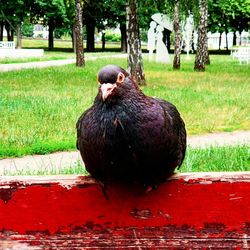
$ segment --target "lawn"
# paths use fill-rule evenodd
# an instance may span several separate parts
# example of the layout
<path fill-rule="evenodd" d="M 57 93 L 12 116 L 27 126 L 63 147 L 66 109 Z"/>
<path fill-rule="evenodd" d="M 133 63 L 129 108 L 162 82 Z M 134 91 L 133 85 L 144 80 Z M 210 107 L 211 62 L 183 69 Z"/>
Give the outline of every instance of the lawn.
<path fill-rule="evenodd" d="M 71 59 L 75 59 L 75 53 L 71 52 L 53 51 L 44 51 L 44 55 L 43 57 L 39 57 L 19 58 L 0 58 L 0 64 L 6 64 L 21 63 L 32 62 L 47 61 L 56 60 Z M 101 57 L 106 56 L 104 57 L 111 56 L 116 54 L 118 53 L 112 52 L 93 52 L 91 53 L 86 53 L 84 54 L 85 60 L 87 60 L 92 57 Z"/>
<path fill-rule="evenodd" d="M 72 42 L 69 40 L 63 40 L 55 39 L 54 44 L 54 49 L 51 51 L 48 50 L 48 41 L 45 39 L 32 39 L 22 38 L 22 49 L 44 49 L 44 57 L 17 58 L 0 58 L 0 64 L 20 63 L 38 61 L 58 60 L 65 59 L 70 59 L 75 58 L 75 54 L 72 48 Z M 120 53 L 120 43 L 106 42 L 105 51 L 102 51 L 102 44 L 99 42 L 95 44 L 96 52 L 85 52 L 85 56 L 87 60 L 91 56 L 107 55 L 111 55 L 115 53 Z M 86 43 L 84 46 L 86 47 Z"/>
<path fill-rule="evenodd" d="M 73 51 L 72 46 L 72 42 L 69 40 L 65 40 L 55 39 L 54 42 L 54 49 L 51 51 L 48 50 L 48 43 L 47 39 L 31 39 L 23 38 L 22 41 L 22 48 L 25 49 L 44 49 L 44 56 L 42 57 L 19 58 L 0 58 L 0 64 L 21 63 L 25 62 L 42 61 L 54 60 L 69 59 L 75 58 L 75 54 Z M 102 52 L 101 47 L 101 43 L 97 43 L 95 44 L 96 50 L 96 52 L 86 52 L 85 50 L 85 57 L 87 58 L 92 56 L 105 55 L 110 55 L 116 53 L 120 51 L 120 44 L 118 43 L 111 43 L 107 42 L 106 45 L 106 51 Z M 86 43 L 85 46 L 86 48 Z"/>
<path fill-rule="evenodd" d="M 0 111 L 1 115 L 0 132 L 0 158 L 33 154 L 43 154 L 63 150 L 75 150 L 75 124 L 80 114 L 91 105 L 97 92 L 96 74 L 102 66 L 110 63 L 109 59 L 100 59 L 95 61 L 87 61 L 85 68 L 76 68 L 73 64 L 61 67 L 54 67 L 43 69 L 32 69 L 13 72 L 0 73 Z M 246 130 L 250 128 L 249 87 L 250 65 L 239 65 L 237 61 L 233 61 L 230 56 L 211 56 L 212 65 L 208 66 L 206 72 L 198 73 L 193 71 L 193 59 L 188 60 L 184 55 L 181 71 L 173 71 L 171 65 L 163 65 L 144 61 L 145 71 L 147 79 L 147 86 L 141 88 L 148 95 L 159 97 L 168 100 L 176 105 L 185 121 L 187 129 L 189 135 L 196 134 L 201 134 L 224 131 Z M 126 59 L 112 59 L 112 63 L 121 65 L 126 68 Z"/>
<path fill-rule="evenodd" d="M 207 171 L 205 172 L 224 171 L 250 171 L 250 150 L 248 146 L 235 146 L 213 147 L 196 149 L 192 148 L 188 148 L 186 156 L 182 166 L 178 172 L 202 172 Z"/>

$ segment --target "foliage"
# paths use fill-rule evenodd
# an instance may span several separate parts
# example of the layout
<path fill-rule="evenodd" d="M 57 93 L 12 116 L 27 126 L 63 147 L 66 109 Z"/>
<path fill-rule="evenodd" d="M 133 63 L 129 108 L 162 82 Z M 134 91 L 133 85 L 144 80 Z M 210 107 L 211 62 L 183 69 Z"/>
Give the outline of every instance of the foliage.
<path fill-rule="evenodd" d="M 249 0 L 209 0 L 209 30 L 213 32 L 217 31 L 221 33 L 225 31 L 238 31 L 242 32 L 244 29 L 247 30 L 249 29 L 250 21 L 250 7 Z"/>
<path fill-rule="evenodd" d="M 156 1 L 152 0 L 139 0 L 138 3 L 138 9 L 139 21 L 139 25 L 141 29 L 148 29 L 150 24 L 151 18 L 152 15 L 158 12 L 165 13 L 167 9 L 166 8 L 166 1 L 164 0 L 160 0 Z"/>
<path fill-rule="evenodd" d="M 65 28 L 56 28 L 54 31 L 54 37 L 58 39 L 61 39 L 63 35 L 67 35 L 69 31 L 69 29 Z"/>
<path fill-rule="evenodd" d="M 22 35 L 26 37 L 32 37 L 33 35 L 33 33 L 34 25 L 30 23 L 26 20 L 23 24 L 22 27 Z"/>
<path fill-rule="evenodd" d="M 7 28 L 10 28 L 11 30 L 15 30 L 18 23 L 22 22 L 29 12 L 32 5 L 32 1 L 28 0 L 27 1 L 23 0 L 17 0 L 19 1 L 12 0 L 8 0 L 7 3 L 3 4 L 1 4 L 0 17 L 0 22 L 3 22 Z"/>
<path fill-rule="evenodd" d="M 65 5 L 63 0 L 48 0 L 50 1 L 44 0 L 35 0 L 35 2 L 40 8 L 39 16 L 43 19 L 44 26 L 45 25 L 49 25 L 47 24 L 51 23 L 56 27 L 61 27 L 63 23 L 66 19 L 66 12 Z"/>
<path fill-rule="evenodd" d="M 0 132 L 0 153 L 1 157 L 40 153 L 46 153 L 61 150 L 75 149 L 75 123 L 81 113 L 89 107 L 92 103 L 97 91 L 96 74 L 101 67 L 110 63 L 110 59 L 100 59 L 93 61 L 89 60 L 84 69 L 79 69 L 72 65 L 42 69 L 32 69 L 13 72 L 0 72 L 0 111 L 1 115 Z M 212 56 L 213 64 L 208 67 L 206 72 L 199 74 L 193 72 L 193 60 L 186 60 L 183 55 L 182 69 L 177 72 L 172 70 L 172 66 L 153 63 L 144 60 L 145 72 L 147 76 L 147 86 L 142 88 L 146 95 L 154 96 L 168 100 L 177 106 L 186 124 L 188 134 L 201 134 L 221 131 L 248 130 L 250 125 L 249 114 L 249 88 L 248 84 L 249 74 L 249 65 L 240 65 L 228 56 Z M 126 68 L 126 59 L 113 59 L 112 62 Z"/>
<path fill-rule="evenodd" d="M 117 42 L 121 41 L 121 35 L 116 33 L 111 32 L 107 31 L 109 32 L 106 32 L 105 36 L 105 40 L 108 41 L 113 42 Z"/>
<path fill-rule="evenodd" d="M 33 1 L 29 0 L 9 0 L 1 5 L 0 16 L 0 22 L 4 23 L 7 29 L 15 31 L 18 23 L 23 22 L 27 17 L 32 24 L 43 21 L 46 26 L 49 21 L 57 28 L 62 28 L 67 29 L 67 33 L 72 34 L 73 23 L 75 15 L 74 0 L 37 0 Z M 249 0 L 209 0 L 209 30 L 213 32 L 236 31 L 248 30 L 250 22 L 250 9 Z M 90 1 L 84 0 L 82 3 L 85 14 L 85 24 L 91 21 L 100 30 L 117 27 L 125 24 L 126 20 L 125 16 L 125 1 L 121 0 L 112 0 L 108 1 L 102 0 L 96 0 Z M 165 13 L 173 17 L 173 7 L 176 0 L 138 0 L 139 7 L 138 10 L 140 29 L 147 30 L 149 26 L 151 15 L 157 12 Z M 182 21 L 189 12 L 193 12 L 196 27 L 198 24 L 199 15 L 198 0 L 178 0 L 180 3 L 180 13 Z M 56 30 L 56 37 L 61 37 L 61 32 Z M 24 33 L 26 36 L 26 29 Z"/>
<path fill-rule="evenodd" d="M 126 22 L 126 2 L 123 0 L 111 0 L 109 1 L 105 1 L 104 4 L 103 9 L 105 13 L 104 17 L 107 17 L 102 21 L 106 22 L 106 27 L 113 28 L 117 27 L 117 25 L 125 24 Z M 103 28 L 105 28 L 104 26 Z"/>

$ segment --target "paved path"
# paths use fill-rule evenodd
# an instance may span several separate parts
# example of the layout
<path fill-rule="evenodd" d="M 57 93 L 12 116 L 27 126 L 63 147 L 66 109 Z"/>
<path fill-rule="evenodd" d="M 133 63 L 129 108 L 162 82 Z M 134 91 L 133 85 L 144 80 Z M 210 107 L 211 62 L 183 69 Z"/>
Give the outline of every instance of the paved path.
<path fill-rule="evenodd" d="M 71 152 L 59 152 L 47 155 L 39 155 L 27 156 L 20 158 L 4 159 L 0 160 L 0 175 L 6 174 L 13 175 L 19 172 L 25 172 L 37 174 L 39 170 L 52 170 L 59 170 L 60 168 L 71 167 L 76 167 L 77 165 L 82 163 L 80 155 L 78 151 Z M 193 148 L 202 147 L 214 146 L 233 145 L 240 145 L 238 144 L 250 145 L 250 131 L 243 131 L 241 132 L 219 133 L 210 134 L 199 136 L 192 136 L 188 137 L 188 145 Z"/>
<path fill-rule="evenodd" d="M 33 68 L 42 68 L 54 66 L 59 66 L 76 63 L 76 59 L 65 59 L 61 60 L 56 60 L 44 61 L 30 62 L 22 63 L 4 64 L 0 64 L 0 72 L 13 71 L 22 69 Z M 126 58 L 127 56 L 127 54 L 117 54 L 113 55 L 109 55 L 87 56 L 86 55 L 85 60 L 95 60 L 101 58 Z"/>

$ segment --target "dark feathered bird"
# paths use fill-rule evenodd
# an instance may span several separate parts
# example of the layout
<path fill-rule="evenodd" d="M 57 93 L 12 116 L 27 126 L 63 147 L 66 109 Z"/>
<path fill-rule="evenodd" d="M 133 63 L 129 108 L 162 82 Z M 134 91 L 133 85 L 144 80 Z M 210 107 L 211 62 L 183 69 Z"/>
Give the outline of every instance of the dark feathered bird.
<path fill-rule="evenodd" d="M 113 65 L 109 65 L 102 68 L 98 74 L 99 89 L 96 97 L 93 106 L 83 113 L 77 123 L 77 148 L 79 149 L 87 170 L 94 178 L 104 183 L 115 181 L 132 182 L 140 183 L 148 187 L 154 187 L 159 183 L 166 180 L 174 171 L 174 169 L 182 164 L 185 155 L 186 145 L 186 132 L 184 123 L 179 113 L 174 105 L 166 101 L 146 96 L 142 92 L 126 71 L 118 66 Z"/>

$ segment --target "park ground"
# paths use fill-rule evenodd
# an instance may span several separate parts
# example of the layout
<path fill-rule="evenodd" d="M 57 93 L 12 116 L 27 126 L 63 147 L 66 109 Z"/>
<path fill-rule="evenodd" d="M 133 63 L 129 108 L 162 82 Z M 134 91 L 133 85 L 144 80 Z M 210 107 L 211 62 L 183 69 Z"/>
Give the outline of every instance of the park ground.
<path fill-rule="evenodd" d="M 54 174 L 75 173 L 80 174 L 84 172 L 79 155 L 75 150 L 75 123 L 80 114 L 90 106 L 96 94 L 96 74 L 102 66 L 111 62 L 126 68 L 126 55 L 115 52 L 95 53 L 86 53 L 86 67 L 82 69 L 74 67 L 74 54 L 70 52 L 61 52 L 56 47 L 56 51 L 45 53 L 45 61 L 60 60 L 67 59 L 71 64 L 58 67 L 24 69 L 11 72 L 0 72 L 1 104 L 0 110 L 2 115 L 1 129 L 0 166 L 3 174 Z M 228 55 L 211 55 L 211 65 L 207 66 L 206 72 L 198 73 L 193 71 L 193 54 L 188 57 L 182 54 L 182 67 L 180 71 L 173 71 L 171 65 L 163 65 L 148 62 L 145 54 L 144 59 L 145 72 L 147 79 L 147 86 L 142 87 L 143 92 L 148 95 L 159 97 L 173 102 L 179 109 L 186 123 L 188 133 L 191 143 L 183 167 L 183 171 L 246 171 L 250 169 L 249 135 L 250 121 L 249 99 L 250 93 L 249 88 L 250 66 L 245 64 L 241 65 Z M 31 63 L 34 67 L 36 59 L 24 60 L 9 60 L 1 61 L 0 67 L 7 64 L 9 68 L 21 63 Z M 21 162 L 24 158 L 30 167 L 23 169 Z M 46 159 L 52 162 L 53 169 L 47 166 Z M 65 150 L 71 152 L 51 154 L 51 153 Z M 227 137 L 236 139 L 228 141 Z M 116 55 L 120 58 L 109 58 Z M 42 154 L 48 156 L 33 156 Z M 10 167 L 5 167 L 8 161 Z"/>

